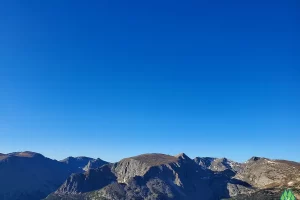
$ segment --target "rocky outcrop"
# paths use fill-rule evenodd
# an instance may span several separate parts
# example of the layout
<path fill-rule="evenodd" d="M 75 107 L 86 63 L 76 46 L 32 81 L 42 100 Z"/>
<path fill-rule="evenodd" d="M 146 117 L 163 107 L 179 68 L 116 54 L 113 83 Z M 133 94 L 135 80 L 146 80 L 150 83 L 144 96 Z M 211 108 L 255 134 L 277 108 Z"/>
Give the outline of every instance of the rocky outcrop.
<path fill-rule="evenodd" d="M 78 172 L 82 172 L 86 166 L 89 162 L 95 160 L 95 159 L 87 157 L 81 156 L 79 157 L 72 157 L 64 158 L 66 159 L 59 161 L 66 164 L 70 167 L 68 168 L 70 168 L 74 171 Z"/>
<path fill-rule="evenodd" d="M 197 157 L 195 158 L 194 159 L 194 160 L 196 163 L 197 164 L 203 168 L 204 169 L 210 169 L 208 168 L 212 165 L 210 164 L 217 158 L 207 157 Z"/>
<path fill-rule="evenodd" d="M 158 166 L 164 166 L 172 163 L 176 163 L 178 160 L 177 158 L 172 156 L 161 154 L 145 154 L 139 156 L 127 158 L 122 160 L 114 165 L 113 165 L 112 169 L 118 178 L 118 182 L 122 183 L 126 183 L 130 178 L 137 176 L 143 176 L 152 169 L 152 170 Z"/>
<path fill-rule="evenodd" d="M 83 168 L 84 171 L 88 171 L 90 169 L 95 169 L 100 167 L 106 164 L 108 164 L 108 162 L 104 161 L 99 158 L 91 160 L 90 160 L 87 165 Z"/>

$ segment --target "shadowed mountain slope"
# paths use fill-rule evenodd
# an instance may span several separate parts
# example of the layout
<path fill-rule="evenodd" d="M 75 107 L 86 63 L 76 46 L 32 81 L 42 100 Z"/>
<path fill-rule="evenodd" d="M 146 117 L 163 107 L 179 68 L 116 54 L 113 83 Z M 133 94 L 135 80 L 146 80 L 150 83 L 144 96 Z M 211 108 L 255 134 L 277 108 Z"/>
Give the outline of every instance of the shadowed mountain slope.
<path fill-rule="evenodd" d="M 39 200 L 46 197 L 49 193 L 53 192 L 73 173 L 83 172 L 81 168 L 75 167 L 71 163 L 65 162 L 61 162 L 47 158 L 40 154 L 33 152 L 26 151 L 24 152 L 17 152 L 6 154 L 1 154 L 0 157 L 0 200 Z M 89 162 L 86 161 L 81 164 L 85 165 Z"/>
<path fill-rule="evenodd" d="M 21 199 L 24 200 L 31 200 L 40 199 L 44 197 L 51 192 L 52 192 L 72 173 L 69 169 L 68 166 L 55 160 L 49 159 L 39 154 L 32 152 L 19 152 L 15 153 L 10 153 L 0 157 L 0 186 L 1 184 L 0 193 L 0 199 L 11 200 Z"/>

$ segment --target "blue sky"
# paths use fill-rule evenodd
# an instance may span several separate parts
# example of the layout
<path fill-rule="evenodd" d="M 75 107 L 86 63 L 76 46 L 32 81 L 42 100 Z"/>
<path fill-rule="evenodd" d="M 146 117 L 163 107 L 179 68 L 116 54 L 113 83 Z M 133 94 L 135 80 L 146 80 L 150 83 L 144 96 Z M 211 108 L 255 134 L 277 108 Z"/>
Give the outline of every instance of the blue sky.
<path fill-rule="evenodd" d="M 0 152 L 28 150 L 40 152 L 49 157 L 59 159 L 69 156 L 85 155 L 115 161 L 125 157 L 150 152 L 159 152 L 169 154 L 184 152 L 191 157 L 200 156 L 226 157 L 242 162 L 253 156 L 261 156 L 294 160 L 299 161 L 300 131 L 300 1 L 253 0 L 249 1 L 232 0 L 194 1 L 88 1 L 54 1 L 14 1 L 0 2 L 0 131 L 1 141 Z"/>

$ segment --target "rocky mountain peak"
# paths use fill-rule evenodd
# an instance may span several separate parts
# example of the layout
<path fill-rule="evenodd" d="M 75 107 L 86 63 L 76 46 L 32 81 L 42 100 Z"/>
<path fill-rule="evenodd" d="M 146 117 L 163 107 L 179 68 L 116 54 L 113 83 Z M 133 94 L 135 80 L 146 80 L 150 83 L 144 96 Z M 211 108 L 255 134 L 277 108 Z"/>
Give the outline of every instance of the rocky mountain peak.
<path fill-rule="evenodd" d="M 63 160 L 59 161 L 61 162 L 68 165 L 73 171 L 81 172 L 89 162 L 90 161 L 95 160 L 95 159 L 87 157 L 81 156 L 79 157 L 68 157 Z"/>
<path fill-rule="evenodd" d="M 219 159 L 219 160 L 224 163 L 232 161 L 224 157 L 222 158 Z"/>
<path fill-rule="evenodd" d="M 195 159 L 194 157 L 194 162 L 195 160 L 196 164 L 200 165 L 202 169 L 208 169 L 211 164 L 216 158 L 208 157 L 196 157 Z"/>
<path fill-rule="evenodd" d="M 253 161 L 257 161 L 265 159 L 266 158 L 260 157 L 252 156 L 254 157 L 252 157 L 247 161 L 249 162 Z"/>
<path fill-rule="evenodd" d="M 179 159 L 187 160 L 191 160 L 185 153 L 181 153 L 175 156 L 175 157 Z"/>
<path fill-rule="evenodd" d="M 235 173 L 241 170 L 242 168 L 242 164 L 232 161 L 226 158 L 221 158 L 203 157 L 196 157 L 194 160 L 197 164 L 201 166 L 202 169 L 208 169 L 217 172 L 226 171 L 224 170 L 229 170 Z"/>
<path fill-rule="evenodd" d="M 93 169 L 98 168 L 106 164 L 108 164 L 108 162 L 104 161 L 99 158 L 95 159 L 97 160 L 90 160 L 87 165 L 83 168 L 84 171 L 88 171 L 89 169 Z"/>

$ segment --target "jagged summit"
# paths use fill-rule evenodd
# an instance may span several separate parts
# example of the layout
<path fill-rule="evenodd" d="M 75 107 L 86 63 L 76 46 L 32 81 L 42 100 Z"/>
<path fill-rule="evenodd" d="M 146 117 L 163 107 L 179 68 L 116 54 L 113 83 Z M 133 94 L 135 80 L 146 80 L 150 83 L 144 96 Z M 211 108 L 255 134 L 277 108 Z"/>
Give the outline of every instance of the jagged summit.
<path fill-rule="evenodd" d="M 88 157 L 83 156 L 73 157 L 71 156 L 59 161 L 66 164 L 75 169 L 79 169 L 84 171 L 88 171 L 87 170 L 100 167 L 106 164 L 108 164 L 108 162 L 104 161 L 99 158 L 96 159 Z"/>
<path fill-rule="evenodd" d="M 87 157 L 81 156 L 77 157 L 68 157 L 60 161 L 61 162 L 66 164 L 72 168 L 73 168 L 73 172 L 75 170 L 80 170 L 78 171 L 79 173 L 81 169 L 82 171 L 88 163 L 93 160 L 95 160 L 95 159 Z"/>
<path fill-rule="evenodd" d="M 195 156 L 194 161 L 204 169 L 208 169 L 212 162 L 216 159 L 218 158 L 208 157 L 196 157 Z"/>
<path fill-rule="evenodd" d="M 191 158 L 189 158 L 185 153 L 181 153 L 177 155 L 174 157 L 181 159 L 187 160 L 191 160 Z"/>
<path fill-rule="evenodd" d="M 267 158 L 254 156 L 252 157 L 246 162 L 257 161 L 262 160 Z"/>
<path fill-rule="evenodd" d="M 224 157 L 223 158 L 219 158 L 220 161 L 223 162 L 227 162 L 232 161 Z"/>
<path fill-rule="evenodd" d="M 102 166 L 106 164 L 108 164 L 108 162 L 101 160 L 103 159 L 98 158 L 94 160 L 90 160 L 87 165 L 83 168 L 84 171 L 88 171 L 90 169 L 94 169 Z"/>

